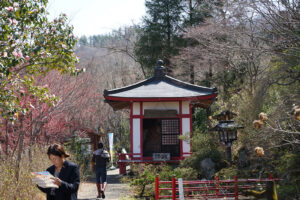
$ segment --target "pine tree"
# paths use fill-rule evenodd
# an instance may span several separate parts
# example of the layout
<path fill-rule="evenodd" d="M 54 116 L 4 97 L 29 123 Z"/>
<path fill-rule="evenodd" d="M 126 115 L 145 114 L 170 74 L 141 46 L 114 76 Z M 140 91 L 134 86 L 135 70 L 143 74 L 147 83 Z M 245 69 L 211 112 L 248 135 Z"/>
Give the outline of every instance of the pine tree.
<path fill-rule="evenodd" d="M 138 32 L 140 37 L 135 46 L 135 52 L 137 59 L 143 67 L 150 69 L 150 71 L 155 67 L 157 59 L 163 59 L 167 68 L 170 73 L 171 70 L 169 64 L 169 60 L 172 55 L 177 55 L 179 48 L 182 44 L 183 40 L 180 35 L 180 26 L 182 23 L 182 19 L 183 9 L 182 0 L 146 0 L 147 16 L 144 18 L 143 23 Z"/>

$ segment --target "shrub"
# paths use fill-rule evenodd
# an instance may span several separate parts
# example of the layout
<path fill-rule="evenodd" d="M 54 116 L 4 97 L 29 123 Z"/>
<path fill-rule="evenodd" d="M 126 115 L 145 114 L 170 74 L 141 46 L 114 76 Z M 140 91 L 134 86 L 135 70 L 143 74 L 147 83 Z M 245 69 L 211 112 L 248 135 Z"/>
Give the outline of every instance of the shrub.
<path fill-rule="evenodd" d="M 48 157 L 46 153 L 45 149 L 41 149 L 37 147 L 34 147 L 32 152 L 33 158 L 30 162 L 28 154 L 23 154 L 23 159 L 21 160 L 20 167 L 19 177 L 18 181 L 15 172 L 15 159 L 11 158 L 3 160 L 0 164 L 0 199 L 10 200 L 11 199 L 20 199 L 24 200 L 35 199 L 39 200 L 45 199 L 45 195 L 43 195 L 32 181 L 31 172 L 36 171 L 44 171 L 50 164 Z"/>
<path fill-rule="evenodd" d="M 89 166 L 92 154 L 91 150 L 89 150 L 88 146 L 89 140 L 88 142 L 87 138 L 82 138 L 76 135 L 75 136 L 66 143 L 65 143 L 67 151 L 72 155 L 69 159 L 79 165 L 80 171 L 81 180 L 85 180 L 86 176 L 92 173 Z"/>
<path fill-rule="evenodd" d="M 221 166 L 218 166 L 222 163 L 221 160 L 221 153 L 218 148 L 218 143 L 215 142 L 219 140 L 216 140 L 212 134 L 208 133 L 203 133 L 198 130 L 200 129 L 196 129 L 193 134 L 193 138 L 191 139 L 192 145 L 192 150 L 193 154 L 189 157 L 182 161 L 181 166 L 184 167 L 189 167 L 194 169 L 198 172 L 200 176 L 202 175 L 201 168 L 201 161 L 205 159 L 206 158 L 211 158 L 216 164 L 216 169 L 217 169 Z"/>
<path fill-rule="evenodd" d="M 174 169 L 175 166 L 171 166 L 165 163 L 163 163 L 159 165 L 147 164 L 140 164 L 132 165 L 132 169 L 133 175 L 131 178 L 126 178 L 122 181 L 129 182 L 131 186 L 133 186 L 134 193 L 139 197 L 151 197 L 153 198 L 155 194 L 155 179 L 156 175 L 158 175 L 160 180 L 171 180 L 173 175 L 177 178 L 182 178 L 186 180 L 196 179 L 197 175 L 196 171 L 194 169 L 190 168 L 180 168 L 178 167 Z M 169 194 L 170 196 L 170 191 L 162 191 L 161 194 Z M 171 185 L 164 185 L 164 187 L 171 187 Z"/>

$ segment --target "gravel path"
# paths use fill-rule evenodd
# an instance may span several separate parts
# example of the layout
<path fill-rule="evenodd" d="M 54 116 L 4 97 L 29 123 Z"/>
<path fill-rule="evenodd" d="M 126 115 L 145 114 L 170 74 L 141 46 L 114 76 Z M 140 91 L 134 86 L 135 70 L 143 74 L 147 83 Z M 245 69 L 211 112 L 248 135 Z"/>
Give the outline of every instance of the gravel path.
<path fill-rule="evenodd" d="M 108 183 L 107 188 L 105 193 L 106 197 L 105 199 L 110 200 L 124 200 L 129 199 L 130 191 L 130 189 L 128 185 L 120 182 L 120 178 L 123 177 L 119 175 L 119 169 L 114 169 L 116 170 L 109 170 L 108 173 L 108 178 L 107 176 Z M 95 179 L 92 179 L 87 182 L 84 182 L 80 184 L 79 192 L 78 195 L 78 199 L 81 200 L 96 200 L 97 194 L 97 187 L 96 189 Z"/>

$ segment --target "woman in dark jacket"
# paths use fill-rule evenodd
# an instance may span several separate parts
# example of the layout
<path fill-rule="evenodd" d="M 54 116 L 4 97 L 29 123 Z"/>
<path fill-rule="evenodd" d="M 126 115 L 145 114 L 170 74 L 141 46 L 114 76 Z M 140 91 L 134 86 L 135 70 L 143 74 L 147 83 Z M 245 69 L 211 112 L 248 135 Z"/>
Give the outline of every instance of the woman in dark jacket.
<path fill-rule="evenodd" d="M 64 150 L 63 146 L 58 144 L 52 144 L 48 149 L 47 153 L 51 162 L 54 164 L 46 170 L 51 173 L 54 177 L 52 182 L 58 186 L 58 188 L 45 188 L 37 187 L 42 191 L 47 194 L 47 200 L 77 200 L 77 194 L 80 182 L 80 178 L 79 169 L 76 164 L 66 160 L 69 156 Z"/>

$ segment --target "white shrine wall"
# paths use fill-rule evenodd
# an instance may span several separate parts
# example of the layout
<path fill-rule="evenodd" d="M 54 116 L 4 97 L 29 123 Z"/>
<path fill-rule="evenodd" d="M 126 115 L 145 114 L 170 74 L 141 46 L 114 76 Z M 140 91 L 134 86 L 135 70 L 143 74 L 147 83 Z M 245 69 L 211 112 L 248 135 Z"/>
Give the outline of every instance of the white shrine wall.
<path fill-rule="evenodd" d="M 141 136 L 140 130 L 142 129 L 140 129 L 141 121 L 140 121 L 141 119 L 136 118 L 134 119 L 133 120 L 133 128 L 132 126 L 133 136 L 132 140 L 133 144 L 133 148 L 132 146 L 133 153 L 141 153 L 141 143 L 140 138 L 141 140 L 140 136 Z M 139 155 L 135 155 L 132 157 L 142 157 Z"/>
<path fill-rule="evenodd" d="M 133 115 L 140 115 L 140 102 L 134 102 L 133 105 Z"/>
<path fill-rule="evenodd" d="M 179 102 L 143 102 L 143 114 L 146 109 L 157 110 L 176 110 L 178 114 L 179 112 Z"/>
<path fill-rule="evenodd" d="M 187 141 L 182 141 L 182 147 L 183 157 L 185 157 L 189 156 L 189 154 L 185 154 L 185 153 L 189 153 L 191 152 L 190 145 L 190 131 L 191 133 L 190 126 L 190 120 L 192 119 L 188 118 L 182 118 L 182 135 L 184 135 L 188 134 L 188 136 L 189 136 Z"/>

